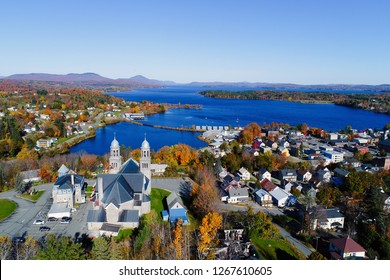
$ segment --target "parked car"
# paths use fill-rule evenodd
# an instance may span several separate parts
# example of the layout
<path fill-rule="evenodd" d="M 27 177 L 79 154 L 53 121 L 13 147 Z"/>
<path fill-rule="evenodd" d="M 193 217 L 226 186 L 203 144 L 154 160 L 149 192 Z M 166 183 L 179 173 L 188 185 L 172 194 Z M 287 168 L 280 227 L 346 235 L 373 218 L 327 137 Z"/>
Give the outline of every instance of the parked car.
<path fill-rule="evenodd" d="M 38 225 L 42 225 L 46 222 L 44 220 L 40 220 L 38 219 L 34 221 L 33 224 Z"/>
<path fill-rule="evenodd" d="M 43 232 L 46 231 L 50 231 L 51 228 L 46 226 L 41 226 L 39 229 L 39 231 Z"/>
<path fill-rule="evenodd" d="M 58 218 L 53 217 L 49 217 L 48 220 L 49 221 L 58 221 Z"/>
<path fill-rule="evenodd" d="M 14 243 L 24 243 L 25 242 L 25 238 L 23 237 L 14 237 L 13 240 Z"/>
<path fill-rule="evenodd" d="M 71 223 L 69 222 L 73 219 L 70 217 L 63 217 L 60 221 L 61 224 L 66 224 Z"/>

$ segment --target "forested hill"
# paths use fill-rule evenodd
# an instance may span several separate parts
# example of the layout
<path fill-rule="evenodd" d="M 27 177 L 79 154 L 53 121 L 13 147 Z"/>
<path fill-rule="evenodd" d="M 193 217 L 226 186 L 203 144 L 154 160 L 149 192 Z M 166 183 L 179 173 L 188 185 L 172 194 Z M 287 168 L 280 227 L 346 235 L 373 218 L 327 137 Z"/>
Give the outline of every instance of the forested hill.
<path fill-rule="evenodd" d="M 390 114 L 390 93 L 376 94 L 347 94 L 327 92 L 311 92 L 289 91 L 256 90 L 240 91 L 214 90 L 208 90 L 199 92 L 202 96 L 213 98 L 235 99 L 258 100 L 276 100 L 296 102 L 307 103 L 328 103 L 360 109 L 369 110 L 380 113 Z"/>

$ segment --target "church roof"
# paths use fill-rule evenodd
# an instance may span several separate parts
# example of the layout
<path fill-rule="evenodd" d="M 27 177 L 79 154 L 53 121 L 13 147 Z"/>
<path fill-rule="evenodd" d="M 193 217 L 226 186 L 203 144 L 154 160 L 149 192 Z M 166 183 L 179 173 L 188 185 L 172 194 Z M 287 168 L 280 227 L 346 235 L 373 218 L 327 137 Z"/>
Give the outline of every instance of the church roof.
<path fill-rule="evenodd" d="M 119 222 L 138 222 L 139 220 L 139 211 L 137 210 L 123 210 L 119 218 Z"/>
<path fill-rule="evenodd" d="M 106 204 L 114 203 L 115 205 L 119 205 L 125 202 L 132 200 L 134 193 L 142 193 L 144 188 L 144 175 L 141 173 L 137 173 L 135 174 L 105 174 L 101 175 L 103 180 L 103 190 L 104 194 L 103 197 L 102 202 Z"/>
<path fill-rule="evenodd" d="M 69 172 L 69 169 L 63 164 L 62 164 L 58 171 L 58 173 L 63 173 L 64 174 Z"/>
<path fill-rule="evenodd" d="M 139 173 L 139 165 L 135 160 L 131 158 L 132 159 L 127 160 L 122 166 L 120 171 L 119 172 L 119 173 L 124 174 L 130 174 Z"/>

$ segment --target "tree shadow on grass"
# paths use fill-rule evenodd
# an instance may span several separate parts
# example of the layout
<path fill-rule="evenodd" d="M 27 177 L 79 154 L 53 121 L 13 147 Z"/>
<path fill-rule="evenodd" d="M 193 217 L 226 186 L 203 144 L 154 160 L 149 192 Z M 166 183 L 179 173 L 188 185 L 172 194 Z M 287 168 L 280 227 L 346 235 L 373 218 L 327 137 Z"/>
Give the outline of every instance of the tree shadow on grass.
<path fill-rule="evenodd" d="M 296 260 L 297 258 L 291 255 L 285 251 L 284 251 L 280 249 L 276 249 L 275 252 L 277 260 Z"/>

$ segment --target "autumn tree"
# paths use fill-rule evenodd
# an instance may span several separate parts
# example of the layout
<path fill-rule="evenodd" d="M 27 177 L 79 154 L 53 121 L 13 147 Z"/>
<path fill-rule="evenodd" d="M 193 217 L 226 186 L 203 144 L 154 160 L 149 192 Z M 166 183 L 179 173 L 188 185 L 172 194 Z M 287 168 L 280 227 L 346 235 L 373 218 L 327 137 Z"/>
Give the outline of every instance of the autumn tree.
<path fill-rule="evenodd" d="M 219 200 L 219 197 L 215 186 L 216 182 L 216 179 L 213 173 L 213 170 L 206 167 L 203 167 L 198 170 L 196 178 L 197 184 L 192 188 L 191 193 L 192 205 L 194 213 L 201 217 L 202 217 L 208 213 L 215 210 L 216 204 Z"/>
<path fill-rule="evenodd" d="M 0 259 L 2 260 L 6 260 L 11 258 L 12 250 L 12 241 L 10 237 L 2 235 L 4 236 L 0 236 Z"/>
<path fill-rule="evenodd" d="M 252 221 L 251 225 L 249 225 L 249 234 L 252 235 L 256 235 L 264 239 L 271 239 L 275 237 L 279 232 L 278 228 L 272 223 L 272 219 L 267 216 L 264 212 L 259 211 L 258 213 L 251 215 L 253 217 L 249 217 Z"/>
<path fill-rule="evenodd" d="M 18 246 L 17 252 L 16 259 L 21 260 L 33 260 L 37 254 L 39 249 L 39 245 L 38 241 L 33 238 L 32 236 L 28 236 L 25 241 L 24 243 L 16 245 L 17 246 Z"/>
<path fill-rule="evenodd" d="M 222 216 L 215 212 L 210 212 L 203 218 L 200 226 L 199 227 L 199 241 L 197 249 L 198 253 L 198 257 L 201 259 L 207 258 L 208 259 L 212 259 L 215 257 L 212 249 L 216 247 L 219 241 L 217 235 L 217 231 L 221 228 L 222 224 Z"/>
<path fill-rule="evenodd" d="M 174 252 L 174 257 L 176 260 L 180 260 L 183 259 L 183 252 L 183 226 L 182 227 L 183 221 L 184 220 L 180 219 L 176 222 L 175 228 L 174 226 L 172 233 L 173 236 L 171 246 Z"/>
<path fill-rule="evenodd" d="M 339 189 L 329 186 L 322 186 L 324 187 L 320 187 L 316 195 L 316 198 L 318 203 L 326 208 L 332 207 L 337 200 L 341 195 L 341 191 L 340 193 Z"/>
<path fill-rule="evenodd" d="M 252 144 L 253 140 L 261 135 L 261 129 L 259 125 L 255 122 L 253 122 L 248 125 L 242 130 L 238 139 L 239 142 L 245 144 Z"/>

